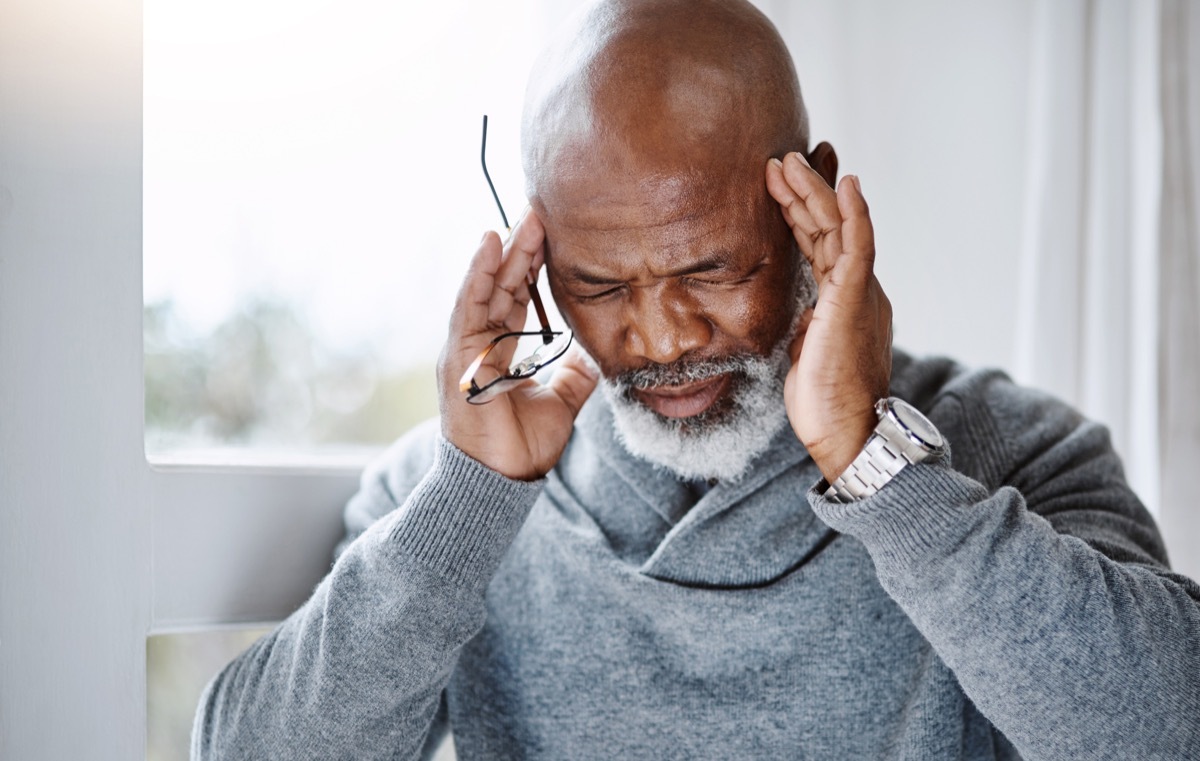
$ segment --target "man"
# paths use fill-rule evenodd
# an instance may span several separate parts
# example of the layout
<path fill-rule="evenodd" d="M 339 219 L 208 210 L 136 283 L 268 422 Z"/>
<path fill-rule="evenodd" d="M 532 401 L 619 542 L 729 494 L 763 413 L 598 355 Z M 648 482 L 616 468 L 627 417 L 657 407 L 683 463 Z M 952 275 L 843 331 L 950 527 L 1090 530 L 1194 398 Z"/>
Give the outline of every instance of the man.
<path fill-rule="evenodd" d="M 532 205 L 505 242 L 486 234 L 466 274 L 439 367 L 441 423 L 406 435 L 367 475 L 347 510 L 348 535 L 335 566 L 307 604 L 218 675 L 201 701 L 192 751 L 203 758 L 407 758 L 430 751 L 450 727 L 460 758 L 1200 758 L 1200 587 L 1170 572 L 1153 522 L 1126 486 L 1104 430 L 1043 395 L 1015 387 L 1000 373 L 970 373 L 946 360 L 915 360 L 891 348 L 890 306 L 873 272 L 874 244 L 869 212 L 857 177 L 836 181 L 837 156 L 826 142 L 810 149 L 804 108 L 787 50 L 766 18 L 740 0 L 606 0 L 588 9 L 539 62 L 528 93 L 522 146 Z M 524 326 L 530 275 L 544 268 L 560 310 L 589 356 L 567 356 L 546 386 L 529 381 L 481 406 L 467 403 L 458 379 L 494 337 Z"/>

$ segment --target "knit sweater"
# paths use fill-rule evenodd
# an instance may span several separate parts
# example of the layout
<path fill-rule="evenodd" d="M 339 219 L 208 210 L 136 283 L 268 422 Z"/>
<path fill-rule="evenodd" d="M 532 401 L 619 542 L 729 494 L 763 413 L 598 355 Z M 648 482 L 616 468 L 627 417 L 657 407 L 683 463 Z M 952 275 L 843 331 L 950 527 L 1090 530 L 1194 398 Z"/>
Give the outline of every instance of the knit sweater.
<path fill-rule="evenodd" d="M 368 472 L 346 511 L 347 535 L 332 570 L 302 607 L 223 670 L 203 693 L 193 734 L 193 759 L 394 759 L 427 757 L 450 727 L 460 759 L 721 758 L 856 759 L 1200 759 L 1200 586 L 1170 571 L 1154 522 L 1125 483 L 1105 429 L 1041 393 L 1018 387 L 999 372 L 969 372 L 945 359 L 914 360 L 897 351 L 891 392 L 922 409 L 950 443 L 953 457 L 909 466 L 875 495 L 851 504 L 832 503 L 814 489 L 821 473 L 786 427 L 741 481 L 718 484 L 700 497 L 671 475 L 627 454 L 614 435 L 611 411 L 598 393 L 587 403 L 558 467 L 540 482 L 511 481 L 466 456 L 426 426 L 407 434 Z"/>

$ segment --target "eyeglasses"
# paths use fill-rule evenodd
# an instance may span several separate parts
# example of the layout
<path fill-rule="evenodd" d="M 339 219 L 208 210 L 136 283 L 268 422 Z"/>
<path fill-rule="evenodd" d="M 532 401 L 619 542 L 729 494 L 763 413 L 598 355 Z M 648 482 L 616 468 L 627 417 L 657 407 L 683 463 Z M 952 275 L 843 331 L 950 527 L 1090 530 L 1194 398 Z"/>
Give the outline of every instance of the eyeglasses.
<path fill-rule="evenodd" d="M 541 327 L 541 331 L 505 333 L 493 339 L 468 367 L 460 380 L 459 387 L 469 403 L 484 404 L 511 390 L 563 355 L 571 343 L 573 337 L 571 331 L 555 331 L 551 329 L 532 271 L 526 279 L 529 294 Z M 481 159 L 484 174 L 507 231 L 512 231 L 486 165 L 486 142 L 488 117 L 484 114 Z"/>

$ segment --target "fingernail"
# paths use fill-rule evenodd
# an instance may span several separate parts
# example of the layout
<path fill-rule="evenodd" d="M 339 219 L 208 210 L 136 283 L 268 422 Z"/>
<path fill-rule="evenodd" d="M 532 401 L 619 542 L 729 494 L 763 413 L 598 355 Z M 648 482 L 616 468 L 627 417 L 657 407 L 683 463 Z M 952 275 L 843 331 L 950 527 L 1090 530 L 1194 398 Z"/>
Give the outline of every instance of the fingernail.
<path fill-rule="evenodd" d="M 798 152 L 794 152 L 788 155 L 794 156 L 803 166 L 811 168 L 809 163 L 806 158 L 802 153 Z"/>
<path fill-rule="evenodd" d="M 782 162 L 779 158 L 772 157 L 769 161 L 779 168 L 782 168 Z"/>
<path fill-rule="evenodd" d="M 851 175 L 856 189 L 859 195 L 862 195 L 862 191 L 860 179 L 857 175 Z"/>

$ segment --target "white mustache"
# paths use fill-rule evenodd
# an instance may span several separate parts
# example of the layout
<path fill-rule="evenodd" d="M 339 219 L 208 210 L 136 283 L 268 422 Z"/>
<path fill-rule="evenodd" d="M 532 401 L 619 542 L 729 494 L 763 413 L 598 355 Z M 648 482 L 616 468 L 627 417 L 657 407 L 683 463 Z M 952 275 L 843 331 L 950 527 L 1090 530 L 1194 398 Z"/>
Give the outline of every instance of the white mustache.
<path fill-rule="evenodd" d="M 732 355 L 717 359 L 693 360 L 678 360 L 669 364 L 654 363 L 634 370 L 624 372 L 606 380 L 618 392 L 627 395 L 634 389 L 664 386 L 676 386 L 706 380 L 717 376 L 734 373 L 748 376 L 756 360 L 761 361 L 761 357 L 754 357 L 750 355 Z"/>

